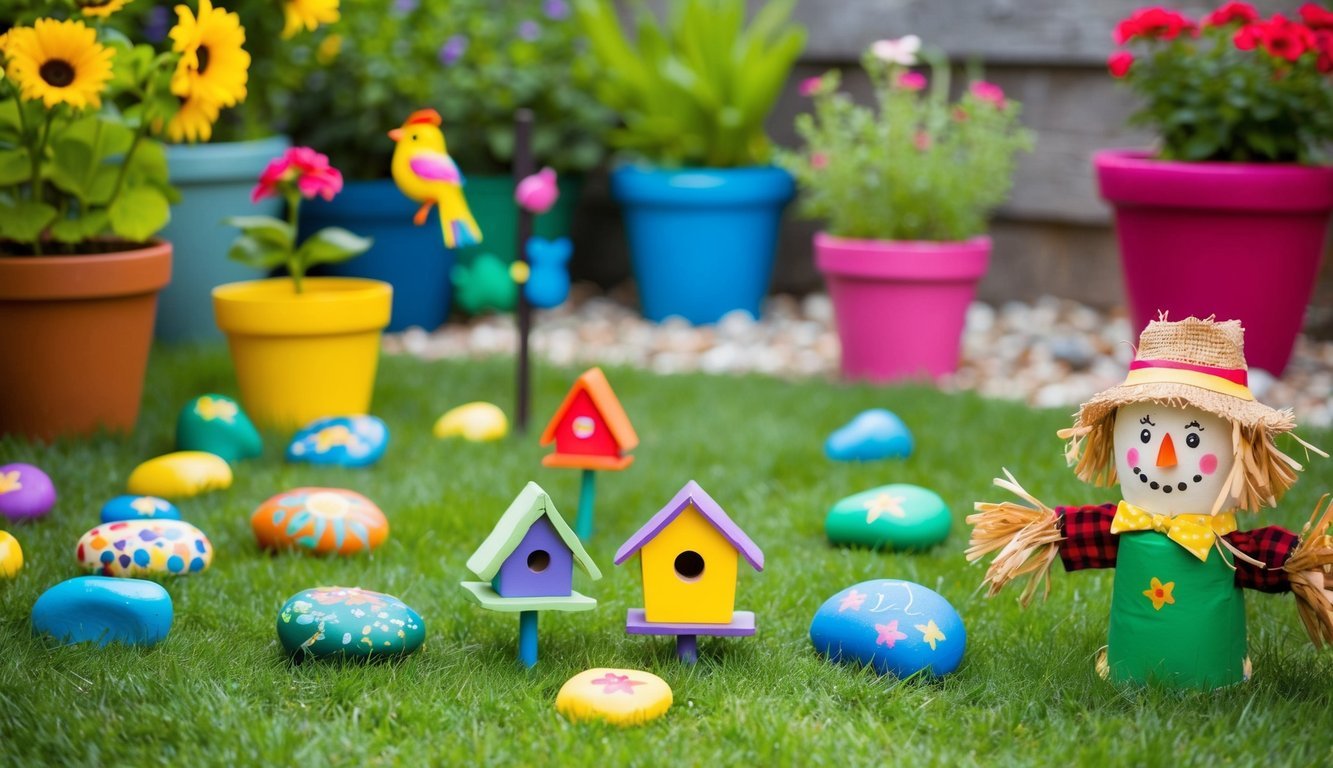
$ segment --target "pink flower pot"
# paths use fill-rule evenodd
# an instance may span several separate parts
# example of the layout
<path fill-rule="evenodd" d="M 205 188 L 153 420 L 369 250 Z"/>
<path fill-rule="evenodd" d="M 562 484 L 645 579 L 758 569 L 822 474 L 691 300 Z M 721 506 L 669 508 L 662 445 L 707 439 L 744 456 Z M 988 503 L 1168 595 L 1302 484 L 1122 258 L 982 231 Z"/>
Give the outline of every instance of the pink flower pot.
<path fill-rule="evenodd" d="M 882 241 L 837 238 L 821 232 L 814 236 L 815 262 L 826 281 L 834 308 L 842 349 L 841 369 L 844 377 L 880 381 L 941 376 L 957 370 L 966 311 L 975 294 L 977 283 L 986 271 L 992 244 L 988 236 L 958 242 Z"/>
<path fill-rule="evenodd" d="M 1317 277 L 1333 201 L 1333 168 L 1274 164 L 1158 161 L 1141 152 L 1107 149 L 1093 156 L 1102 197 L 1113 204 L 1131 316 L 1137 332 L 1164 310 L 1175 320 L 1190 316 L 1239 319 L 1245 328 L 1247 364 L 1280 376 L 1287 364 Z"/>

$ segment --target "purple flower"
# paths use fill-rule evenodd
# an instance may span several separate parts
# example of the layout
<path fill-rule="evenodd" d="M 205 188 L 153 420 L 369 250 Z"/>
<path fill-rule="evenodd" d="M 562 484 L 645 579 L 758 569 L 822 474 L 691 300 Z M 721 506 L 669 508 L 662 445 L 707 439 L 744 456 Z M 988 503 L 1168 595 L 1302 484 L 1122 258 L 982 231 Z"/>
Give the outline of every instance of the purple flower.
<path fill-rule="evenodd" d="M 555 20 L 562 20 L 568 17 L 570 12 L 570 6 L 566 0 L 545 0 L 543 7 L 544 13 L 548 19 Z"/>
<path fill-rule="evenodd" d="M 541 30 L 540 26 L 537 22 L 530 20 L 525 20 L 518 26 L 518 34 L 521 39 L 530 42 L 537 40 L 540 36 Z"/>
<path fill-rule="evenodd" d="M 464 35 L 458 34 L 450 37 L 440 48 L 438 53 L 438 57 L 441 63 L 446 66 L 454 64 L 463 56 L 467 49 L 468 44 L 468 40 Z"/>
<path fill-rule="evenodd" d="M 149 10 L 145 23 L 144 32 L 145 39 L 152 43 L 158 43 L 166 38 L 171 24 L 171 17 L 167 7 L 156 5 Z"/>
<path fill-rule="evenodd" d="M 415 10 L 418 6 L 418 0 L 395 0 L 394 5 L 395 9 L 402 14 L 408 14 Z"/>

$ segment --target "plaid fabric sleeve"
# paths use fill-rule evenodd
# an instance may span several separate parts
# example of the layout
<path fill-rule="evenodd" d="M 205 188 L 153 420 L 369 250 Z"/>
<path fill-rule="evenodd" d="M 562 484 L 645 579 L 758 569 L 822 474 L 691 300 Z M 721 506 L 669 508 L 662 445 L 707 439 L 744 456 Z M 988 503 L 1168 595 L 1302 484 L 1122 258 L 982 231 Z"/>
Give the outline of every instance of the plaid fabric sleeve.
<path fill-rule="evenodd" d="M 1224 536 L 1235 548 L 1248 556 L 1269 565 L 1268 569 L 1262 569 L 1237 558 L 1235 562 L 1235 585 L 1239 588 L 1246 588 L 1269 593 L 1289 592 L 1290 586 L 1286 572 L 1281 569 L 1298 543 L 1299 536 L 1276 525 L 1251 530 L 1234 532 Z"/>
<path fill-rule="evenodd" d="M 1067 571 L 1114 567 L 1118 549 L 1118 537 L 1109 532 L 1117 507 L 1116 503 L 1074 507 L 1056 507 L 1055 510 L 1060 517 L 1062 529 L 1065 537 L 1059 544 L 1059 554 Z"/>

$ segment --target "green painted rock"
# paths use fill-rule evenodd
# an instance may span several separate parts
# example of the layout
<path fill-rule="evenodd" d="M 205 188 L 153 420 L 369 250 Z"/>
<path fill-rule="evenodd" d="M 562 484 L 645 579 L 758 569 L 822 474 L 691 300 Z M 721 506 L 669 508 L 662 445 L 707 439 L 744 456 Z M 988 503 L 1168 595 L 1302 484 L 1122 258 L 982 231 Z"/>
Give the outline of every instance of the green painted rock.
<path fill-rule="evenodd" d="M 177 451 L 203 451 L 217 455 L 229 463 L 260 456 L 262 452 L 262 439 L 252 422 L 234 399 L 219 394 L 208 394 L 193 399 L 184 406 L 178 416 L 176 437 Z"/>
<path fill-rule="evenodd" d="M 411 654 L 422 645 L 425 635 L 424 621 L 417 612 L 393 596 L 359 588 L 321 587 L 302 591 L 286 600 L 278 616 L 276 626 L 279 639 L 288 653 L 298 658 L 304 657 L 323 658 L 337 656 L 373 658 Z"/>
<path fill-rule="evenodd" d="M 935 546 L 947 538 L 951 523 L 950 509 L 934 491 L 910 484 L 891 484 L 874 488 L 842 499 L 831 508 L 826 518 L 826 534 L 832 543 L 896 550 L 920 550 Z"/>

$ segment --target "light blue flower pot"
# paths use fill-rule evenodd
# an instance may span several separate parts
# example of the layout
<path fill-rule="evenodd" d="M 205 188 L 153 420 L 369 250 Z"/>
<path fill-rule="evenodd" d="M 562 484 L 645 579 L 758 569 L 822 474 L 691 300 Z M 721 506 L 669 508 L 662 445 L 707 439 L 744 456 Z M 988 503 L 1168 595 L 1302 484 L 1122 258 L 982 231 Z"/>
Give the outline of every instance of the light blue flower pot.
<path fill-rule="evenodd" d="M 784 170 L 771 166 L 730 169 L 657 170 L 626 165 L 616 169 L 611 176 L 612 194 L 623 206 L 634 271 L 644 316 L 656 322 L 676 314 L 695 324 L 713 323 L 729 312 L 741 308 L 758 318 L 772 273 L 778 229 L 783 210 L 795 193 L 794 179 Z"/>
<path fill-rule="evenodd" d="M 287 136 L 277 136 L 262 140 L 167 146 L 167 158 L 170 180 L 181 191 L 181 202 L 172 207 L 170 223 L 158 236 L 172 243 L 174 254 L 171 283 L 159 294 L 155 334 L 159 340 L 171 342 L 221 341 L 223 337 L 213 321 L 211 289 L 220 284 L 264 277 L 263 272 L 227 258 L 227 253 L 238 231 L 221 223 L 226 217 L 244 215 L 280 215 L 282 202 L 273 197 L 252 205 L 249 196 L 266 164 L 291 145 Z"/>

